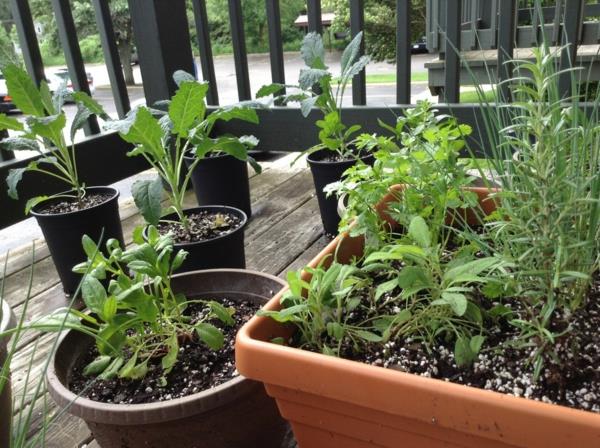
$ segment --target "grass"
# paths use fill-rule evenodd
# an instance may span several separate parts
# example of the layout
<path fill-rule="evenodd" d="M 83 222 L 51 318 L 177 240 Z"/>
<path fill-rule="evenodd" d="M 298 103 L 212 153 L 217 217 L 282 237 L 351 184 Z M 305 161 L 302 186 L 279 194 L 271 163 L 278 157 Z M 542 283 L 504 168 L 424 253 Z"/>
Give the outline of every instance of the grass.
<path fill-rule="evenodd" d="M 396 73 L 384 73 L 382 74 L 367 74 L 366 79 L 366 84 L 396 84 Z M 416 72 L 411 74 L 411 82 L 428 82 L 428 72 Z M 333 79 L 333 84 L 337 83 L 337 79 Z"/>
<path fill-rule="evenodd" d="M 479 103 L 480 101 L 480 96 L 478 92 L 469 90 L 470 91 L 461 91 L 460 96 L 460 103 Z M 484 97 L 482 100 L 485 102 L 495 102 L 494 92 L 492 90 L 484 91 Z"/>

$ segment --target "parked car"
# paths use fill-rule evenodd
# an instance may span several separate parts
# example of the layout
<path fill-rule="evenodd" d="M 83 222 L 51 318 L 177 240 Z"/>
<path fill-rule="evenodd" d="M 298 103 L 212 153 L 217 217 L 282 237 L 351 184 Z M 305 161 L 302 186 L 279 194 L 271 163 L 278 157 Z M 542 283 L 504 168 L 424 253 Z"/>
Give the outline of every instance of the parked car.
<path fill-rule="evenodd" d="M 413 43 L 411 47 L 411 53 L 416 54 L 424 53 L 428 53 L 427 45 L 426 36 L 422 36 L 419 40 Z"/>
<path fill-rule="evenodd" d="M 60 85 L 66 81 L 67 88 L 69 92 L 73 92 L 73 85 L 67 68 L 63 68 L 47 76 L 48 83 L 51 91 L 56 91 L 60 86 Z M 91 94 L 95 94 L 95 88 L 92 74 L 87 71 L 86 75 L 89 88 Z"/>
<path fill-rule="evenodd" d="M 12 98 L 8 95 L 8 91 L 4 75 L 0 73 L 0 112 L 5 113 L 9 112 L 16 109 L 16 107 L 12 101 Z"/>

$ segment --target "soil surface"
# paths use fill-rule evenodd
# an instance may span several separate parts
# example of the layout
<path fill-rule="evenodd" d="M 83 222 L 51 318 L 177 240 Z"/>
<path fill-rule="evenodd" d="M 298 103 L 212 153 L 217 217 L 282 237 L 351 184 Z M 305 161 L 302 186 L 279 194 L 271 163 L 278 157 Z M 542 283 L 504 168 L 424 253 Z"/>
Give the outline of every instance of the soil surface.
<path fill-rule="evenodd" d="M 91 379 L 82 375 L 82 369 L 99 355 L 94 345 L 79 359 L 69 377 L 68 386 L 71 391 L 93 400 L 107 403 L 130 404 L 151 403 L 184 397 L 219 385 L 237 376 L 239 372 L 235 369 L 234 352 L 235 336 L 240 327 L 254 315 L 261 306 L 248 301 L 233 301 L 226 299 L 218 299 L 220 303 L 226 307 L 233 306 L 236 310 L 234 315 L 235 325 L 227 326 L 216 320 L 209 322 L 222 330 L 225 339 L 223 347 L 216 351 L 210 349 L 196 338 L 181 344 L 178 361 L 166 378 L 167 384 L 163 387 L 159 386 L 163 374 L 159 357 L 149 363 L 149 371 L 142 380 L 136 381 L 117 378 L 106 380 Z M 206 309 L 201 305 L 193 304 L 185 311 L 193 318 L 201 318 Z"/>
<path fill-rule="evenodd" d="M 178 222 L 162 222 L 158 224 L 158 229 L 161 234 L 165 234 L 169 232 L 173 233 L 175 243 L 186 243 L 203 241 L 225 235 L 230 233 L 241 226 L 242 222 L 240 218 L 232 214 L 226 213 L 218 213 L 207 211 L 201 211 L 201 212 L 188 215 L 189 227 L 187 231 L 182 224 Z"/>
<path fill-rule="evenodd" d="M 112 196 L 112 194 L 93 193 L 89 193 L 80 201 L 75 198 L 65 198 L 59 202 L 55 202 L 50 205 L 40 208 L 39 213 L 44 214 L 57 214 L 73 212 L 87 209 L 101 204 L 109 200 Z"/>
<path fill-rule="evenodd" d="M 471 367 L 459 368 L 454 359 L 454 344 L 438 340 L 438 346 L 429 351 L 421 341 L 410 339 L 391 341 L 385 344 L 367 344 L 363 352 L 358 353 L 349 345 L 342 351 L 344 357 L 374 365 L 466 385 L 532 399 L 600 413 L 600 301 L 600 275 L 598 275 L 585 305 L 570 316 L 555 311 L 549 328 L 556 334 L 565 333 L 557 341 L 552 351 L 548 351 L 544 358 L 544 366 L 540 379 L 534 380 L 532 360 L 537 347 L 515 347 L 515 341 L 520 332 L 505 320 L 496 325 L 487 325 L 491 331 L 477 359 Z M 503 300 L 502 304 L 513 310 L 515 318 L 530 319 L 520 300 Z M 498 304 L 487 300 L 487 307 Z M 358 320 L 365 319 L 363 314 Z"/>

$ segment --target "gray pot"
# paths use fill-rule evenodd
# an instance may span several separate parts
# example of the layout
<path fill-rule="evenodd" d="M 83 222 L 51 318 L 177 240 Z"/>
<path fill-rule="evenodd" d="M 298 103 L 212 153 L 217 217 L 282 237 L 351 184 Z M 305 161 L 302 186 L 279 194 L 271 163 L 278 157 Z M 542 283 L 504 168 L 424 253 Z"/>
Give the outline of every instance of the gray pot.
<path fill-rule="evenodd" d="M 132 447 L 190 447 L 215 448 L 268 447 L 279 448 L 286 431 L 286 425 L 279 415 L 275 402 L 267 396 L 262 384 L 239 376 L 214 388 L 193 395 L 164 402 L 128 405 L 102 403 L 79 397 L 68 389 L 67 378 L 75 363 L 93 341 L 74 331 L 70 331 L 60 344 L 47 375 L 49 392 L 59 406 L 67 408 L 70 413 L 85 420 L 94 437 L 103 448 Z M 182 292 L 189 297 L 208 296 L 216 300 L 226 297 L 234 301 L 246 299 L 262 304 L 285 285 L 283 281 L 269 274 L 237 269 L 216 269 L 185 273 L 173 276 L 172 286 L 178 292 Z"/>
<path fill-rule="evenodd" d="M 10 446 L 10 429 L 11 419 L 6 416 L 12 416 L 12 399 L 10 377 L 0 394 L 0 426 L 0 447 L 6 447 Z M 0 316 L 0 334 L 15 327 L 15 323 L 14 314 L 6 301 L 1 301 Z M 0 338 L 0 369 L 7 360 L 7 345 L 10 337 Z"/>

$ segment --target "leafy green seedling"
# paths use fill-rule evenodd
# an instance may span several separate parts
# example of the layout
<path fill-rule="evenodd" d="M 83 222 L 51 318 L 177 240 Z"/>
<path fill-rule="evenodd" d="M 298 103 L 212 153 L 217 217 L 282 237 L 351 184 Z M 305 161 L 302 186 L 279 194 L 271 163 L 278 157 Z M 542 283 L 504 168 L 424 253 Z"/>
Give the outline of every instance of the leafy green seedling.
<path fill-rule="evenodd" d="M 30 162 L 26 167 L 11 169 L 7 177 L 8 195 L 14 199 L 18 199 L 17 186 L 26 172 L 37 172 L 56 178 L 65 183 L 71 188 L 73 194 L 62 194 L 66 198 L 75 198 L 80 202 L 85 195 L 85 186 L 78 177 L 75 146 L 74 142 L 77 131 L 83 127 L 90 116 L 95 115 L 108 119 L 101 105 L 84 92 L 68 92 L 65 82 L 52 94 L 45 79 L 38 88 L 24 70 L 16 65 L 10 64 L 2 68 L 9 94 L 15 104 L 26 115 L 25 124 L 3 113 L 0 114 L 0 130 L 6 130 L 20 132 L 18 136 L 5 138 L 0 143 L 1 148 L 18 152 L 24 150 L 37 152 L 40 157 Z M 63 107 L 67 99 L 76 102 L 77 110 L 69 131 L 70 145 L 64 135 L 67 122 Z M 49 198 L 48 196 L 39 196 L 29 200 L 26 205 L 26 214 L 35 205 Z"/>

